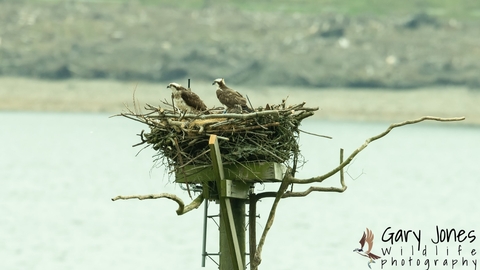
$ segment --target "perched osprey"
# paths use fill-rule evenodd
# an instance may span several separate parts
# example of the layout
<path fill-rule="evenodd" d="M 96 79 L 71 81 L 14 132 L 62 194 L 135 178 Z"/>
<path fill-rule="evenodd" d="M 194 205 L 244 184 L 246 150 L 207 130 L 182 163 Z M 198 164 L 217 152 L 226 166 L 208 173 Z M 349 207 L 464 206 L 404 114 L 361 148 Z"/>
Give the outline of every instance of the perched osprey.
<path fill-rule="evenodd" d="M 227 110 L 240 108 L 245 111 L 252 112 L 252 110 L 246 105 L 247 103 L 246 99 L 238 92 L 226 86 L 225 82 L 223 78 L 220 78 L 215 80 L 211 85 L 218 84 L 218 88 L 216 92 L 217 97 L 222 104 L 225 105 Z"/>
<path fill-rule="evenodd" d="M 371 268 L 370 264 L 375 262 L 374 260 L 378 259 L 381 257 L 371 253 L 371 252 L 373 245 L 374 236 L 372 232 L 372 231 L 367 228 L 362 237 L 360 241 L 359 242 L 361 246 L 359 249 L 354 249 L 354 253 L 355 252 L 359 254 L 370 259 L 368 263 L 368 266 L 371 270 Z M 363 249 L 366 242 L 368 246 L 368 248 L 365 252 Z"/>
<path fill-rule="evenodd" d="M 171 88 L 172 92 L 172 97 L 174 102 L 174 106 L 181 110 L 181 111 L 188 112 L 203 111 L 207 110 L 207 107 L 197 94 L 196 94 L 189 89 L 187 89 L 179 84 L 175 83 L 170 83 L 166 88 Z"/>

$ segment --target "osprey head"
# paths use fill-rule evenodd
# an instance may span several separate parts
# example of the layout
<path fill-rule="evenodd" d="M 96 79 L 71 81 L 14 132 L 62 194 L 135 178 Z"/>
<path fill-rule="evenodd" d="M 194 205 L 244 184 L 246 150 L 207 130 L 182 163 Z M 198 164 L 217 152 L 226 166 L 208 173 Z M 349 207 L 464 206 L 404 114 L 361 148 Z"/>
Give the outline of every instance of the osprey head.
<path fill-rule="evenodd" d="M 224 79 L 223 78 L 219 78 L 215 80 L 214 81 L 212 84 L 212 85 L 216 84 L 221 85 L 221 84 L 225 84 Z"/>
<path fill-rule="evenodd" d="M 172 82 L 174 83 L 170 83 L 167 87 L 168 88 L 172 88 L 176 90 L 180 89 L 182 86 L 180 84 L 176 83 Z"/>

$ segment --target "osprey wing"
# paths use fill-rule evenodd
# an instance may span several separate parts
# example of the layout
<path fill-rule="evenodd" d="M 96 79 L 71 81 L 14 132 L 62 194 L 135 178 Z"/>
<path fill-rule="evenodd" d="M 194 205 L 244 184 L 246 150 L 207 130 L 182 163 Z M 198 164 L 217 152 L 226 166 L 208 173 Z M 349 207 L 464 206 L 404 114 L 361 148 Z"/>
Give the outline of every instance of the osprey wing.
<path fill-rule="evenodd" d="M 235 100 L 235 103 L 236 105 L 245 106 L 247 102 L 246 101 L 246 100 L 239 92 L 232 90 L 233 91 L 229 92 L 230 96 Z"/>
<path fill-rule="evenodd" d="M 207 109 L 207 107 L 197 94 L 194 93 L 194 92 L 187 90 L 183 90 L 185 91 L 181 91 L 181 98 L 184 100 L 185 104 L 196 110 L 199 110 L 203 111 Z"/>
<path fill-rule="evenodd" d="M 216 92 L 218 100 L 228 108 L 233 108 L 238 105 L 242 105 L 246 104 L 246 100 L 242 97 L 237 96 L 235 91 L 221 90 L 220 89 Z"/>
<path fill-rule="evenodd" d="M 216 92 L 217 97 L 220 102 L 227 107 L 229 107 L 228 104 L 229 106 L 229 101 L 228 96 L 224 93 L 226 92 L 220 89 L 219 88 Z"/>
<path fill-rule="evenodd" d="M 361 246 L 362 251 L 365 243 L 366 236 L 365 231 L 360 241 L 359 242 Z"/>
<path fill-rule="evenodd" d="M 366 236 L 365 240 L 368 245 L 368 248 L 366 252 L 368 254 L 372 250 L 373 244 L 374 236 L 372 232 L 372 231 L 367 228 L 366 231 Z"/>
<path fill-rule="evenodd" d="M 235 94 L 235 95 L 239 97 L 244 98 L 243 95 L 238 92 L 239 91 L 232 90 Z"/>

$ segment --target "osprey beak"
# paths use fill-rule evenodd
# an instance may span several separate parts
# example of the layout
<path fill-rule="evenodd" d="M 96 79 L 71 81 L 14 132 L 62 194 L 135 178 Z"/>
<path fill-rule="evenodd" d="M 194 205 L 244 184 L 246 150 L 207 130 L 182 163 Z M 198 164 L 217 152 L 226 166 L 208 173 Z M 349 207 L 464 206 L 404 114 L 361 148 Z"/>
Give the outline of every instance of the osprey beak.
<path fill-rule="evenodd" d="M 168 85 L 167 88 L 170 88 L 170 85 Z"/>
<path fill-rule="evenodd" d="M 215 81 L 211 84 L 213 85 L 217 82 Z"/>

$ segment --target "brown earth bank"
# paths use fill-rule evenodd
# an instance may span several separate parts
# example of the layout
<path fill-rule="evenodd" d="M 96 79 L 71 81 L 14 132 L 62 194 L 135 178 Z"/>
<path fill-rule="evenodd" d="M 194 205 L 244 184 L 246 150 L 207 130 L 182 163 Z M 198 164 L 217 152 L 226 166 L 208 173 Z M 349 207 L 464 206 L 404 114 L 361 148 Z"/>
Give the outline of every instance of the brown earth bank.
<path fill-rule="evenodd" d="M 317 89 L 297 87 L 243 86 L 232 84 L 234 88 L 243 94 L 248 96 L 255 108 L 267 104 L 279 104 L 283 98 L 287 98 L 287 104 L 298 104 L 305 101 L 308 107 L 320 107 L 313 117 L 318 119 L 339 120 L 396 122 L 427 116 L 452 117 L 466 116 L 462 124 L 480 125 L 480 92 L 461 87 L 424 88 L 400 91 L 389 89 L 379 89 L 375 90 L 367 89 L 325 88 Z M 142 109 L 146 103 L 156 106 L 163 106 L 162 102 L 170 99 L 170 90 L 166 88 L 168 82 L 160 83 L 132 82 L 104 80 L 80 80 L 74 79 L 58 81 L 38 80 L 0 77 L 0 111 L 102 112 L 112 115 L 127 111 L 125 105 L 134 111 L 133 98 L 134 94 L 137 108 Z M 221 106 L 215 95 L 216 86 L 212 86 L 211 82 L 192 81 L 192 89 L 204 100 L 208 107 Z"/>
<path fill-rule="evenodd" d="M 101 79 L 138 80 L 154 82 L 192 79 L 210 81 L 221 76 L 234 85 L 248 85 L 330 87 L 383 88 L 411 88 L 441 86 L 460 86 L 474 89 L 480 87 L 480 26 L 478 21 L 447 18 L 420 12 L 404 16 L 388 17 L 357 16 L 328 13 L 316 14 L 308 13 L 304 14 L 283 12 L 257 12 L 221 7 L 183 9 L 161 6 L 136 4 L 131 2 L 121 4 L 103 3 L 84 3 L 77 1 L 46 2 L 0 1 L 0 76 L 22 76 L 49 79 Z"/>

